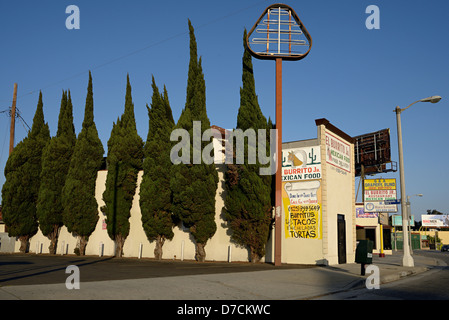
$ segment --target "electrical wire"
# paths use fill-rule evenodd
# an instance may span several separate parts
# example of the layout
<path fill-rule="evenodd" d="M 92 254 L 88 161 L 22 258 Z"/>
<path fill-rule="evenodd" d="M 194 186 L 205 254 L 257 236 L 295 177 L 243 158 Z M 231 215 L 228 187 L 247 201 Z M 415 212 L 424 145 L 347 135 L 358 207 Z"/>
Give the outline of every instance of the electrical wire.
<path fill-rule="evenodd" d="M 22 121 L 21 122 L 26 132 L 28 133 L 28 132 L 32 130 L 26 121 L 21 115 L 21 113 L 20 109 L 16 106 L 16 112 L 15 117 Z M 0 114 L 3 113 L 9 112 L 9 117 L 11 117 L 11 108 L 7 109 L 2 111 L 0 111 Z"/>
<path fill-rule="evenodd" d="M 31 129 L 30 127 L 25 120 L 21 115 L 21 113 L 18 107 L 16 105 L 16 117 L 20 119 L 25 130 L 26 131 L 28 132 L 32 130 Z M 25 126 L 26 124 L 26 128 Z M 28 131 L 27 129 L 28 127 Z"/>

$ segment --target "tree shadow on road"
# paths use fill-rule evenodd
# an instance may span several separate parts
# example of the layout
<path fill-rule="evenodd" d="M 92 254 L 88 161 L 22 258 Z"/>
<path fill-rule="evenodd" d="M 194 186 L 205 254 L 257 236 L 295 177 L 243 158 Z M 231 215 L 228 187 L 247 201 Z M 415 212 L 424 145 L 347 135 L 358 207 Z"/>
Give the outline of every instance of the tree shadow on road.
<path fill-rule="evenodd" d="M 65 271 L 68 265 L 75 265 L 79 267 L 95 264 L 113 259 L 115 257 L 107 257 L 105 258 L 92 260 L 83 258 L 66 260 L 52 264 L 40 265 L 30 261 L 4 261 L 0 262 L 0 267 L 5 266 L 31 266 L 28 268 L 24 268 L 11 270 L 4 272 L 0 272 L 0 286 L 9 285 L 32 284 L 44 284 L 65 282 L 66 274 L 65 273 L 56 273 L 59 271 Z M 19 281 L 26 279 L 29 281 Z"/>

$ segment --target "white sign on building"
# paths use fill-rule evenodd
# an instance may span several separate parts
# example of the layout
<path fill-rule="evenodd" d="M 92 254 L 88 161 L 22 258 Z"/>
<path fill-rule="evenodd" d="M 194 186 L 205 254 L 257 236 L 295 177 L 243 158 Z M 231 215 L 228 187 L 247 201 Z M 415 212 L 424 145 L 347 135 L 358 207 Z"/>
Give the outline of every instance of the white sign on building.
<path fill-rule="evenodd" d="M 314 146 L 310 147 L 306 147 L 289 149 L 282 149 L 282 181 L 286 182 L 289 181 L 301 181 L 321 179 L 321 163 L 320 146 Z"/>
<path fill-rule="evenodd" d="M 326 162 L 346 172 L 351 173 L 351 148 L 349 144 L 328 131 L 326 131 L 325 139 L 326 149 Z"/>
<path fill-rule="evenodd" d="M 396 198 L 396 190 L 365 190 L 365 201 L 376 201 L 395 200 Z"/>
<path fill-rule="evenodd" d="M 379 201 L 369 202 L 365 201 L 364 204 L 364 211 L 367 212 L 397 212 L 397 205 L 395 205 L 385 204 L 384 201 Z"/>

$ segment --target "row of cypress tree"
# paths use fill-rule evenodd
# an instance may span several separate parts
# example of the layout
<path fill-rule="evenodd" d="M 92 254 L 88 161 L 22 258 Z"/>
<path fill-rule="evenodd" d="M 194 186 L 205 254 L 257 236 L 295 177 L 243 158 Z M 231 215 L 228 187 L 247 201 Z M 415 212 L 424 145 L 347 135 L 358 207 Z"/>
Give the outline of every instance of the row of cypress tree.
<path fill-rule="evenodd" d="M 190 57 L 185 106 L 177 123 L 174 121 L 166 87 L 160 92 L 153 77 L 151 107 L 147 106 L 149 118 L 149 128 L 146 144 L 137 133 L 129 76 L 127 80 L 124 112 L 114 124 L 108 141 L 106 189 L 103 194 L 104 205 L 101 210 L 106 216 L 108 236 L 116 242 L 116 256 L 122 256 L 124 243 L 130 231 L 129 219 L 139 171 L 144 170 L 140 189 L 140 205 L 143 227 L 148 239 L 156 242 L 154 253 L 157 259 L 161 259 L 164 241 L 173 239 L 173 227 L 181 222 L 190 232 L 196 243 L 196 259 L 203 262 L 206 257 L 205 247 L 207 242 L 216 232 L 215 213 L 215 199 L 219 175 L 214 164 L 173 164 L 170 159 L 170 152 L 174 143 L 169 139 L 173 129 L 181 128 L 188 131 L 193 140 L 193 121 L 201 121 L 201 132 L 211 127 L 206 108 L 205 83 L 201 60 L 198 56 L 194 29 L 189 19 Z M 73 107 L 69 90 L 63 92 L 56 136 L 50 137 L 48 125 L 44 120 L 42 94 L 41 92 L 32 128 L 27 137 L 17 145 L 8 160 L 5 169 L 6 181 L 2 189 L 2 201 L 4 220 L 10 236 L 17 236 L 21 242 L 20 252 L 26 252 L 28 241 L 39 229 L 51 240 L 50 253 L 56 253 L 58 235 L 63 225 L 79 239 L 77 250 L 83 256 L 90 234 L 94 231 L 98 218 L 98 205 L 95 198 L 96 178 L 102 163 L 104 151 L 94 122 L 92 78 L 90 71 L 83 124 L 80 134 L 76 137 L 73 121 Z M 272 206 L 271 177 L 258 175 L 260 164 L 226 164 L 225 183 L 225 218 L 232 232 L 231 237 L 238 245 L 248 248 L 251 261 L 255 262 L 264 256 L 270 228 Z M 251 55 L 245 49 L 243 59 L 243 86 L 240 90 L 240 105 L 237 121 L 237 129 L 272 129 L 271 120 L 266 120 L 261 111 L 256 96 Z M 189 148 L 190 156 L 194 152 L 193 148 L 203 148 L 211 142 L 205 140 L 199 147 L 191 141 Z"/>
<path fill-rule="evenodd" d="M 50 252 L 55 253 L 59 231 L 63 225 L 80 239 L 79 251 L 83 254 L 88 237 L 93 231 L 98 218 L 95 191 L 96 174 L 101 165 L 104 151 L 95 126 L 93 114 L 93 101 L 92 78 L 89 72 L 89 81 L 84 118 L 80 134 L 76 137 L 73 122 L 73 110 L 70 92 L 63 92 L 56 136 L 51 138 L 48 124 L 44 120 L 42 93 L 39 94 L 39 99 L 32 127 L 26 138 L 18 143 L 9 157 L 5 167 L 5 174 L 6 180 L 2 188 L 2 208 L 4 221 L 8 229 L 8 235 L 18 237 L 21 243 L 20 252 L 27 252 L 28 240 L 37 233 L 39 227 L 45 236 L 51 239 Z"/>

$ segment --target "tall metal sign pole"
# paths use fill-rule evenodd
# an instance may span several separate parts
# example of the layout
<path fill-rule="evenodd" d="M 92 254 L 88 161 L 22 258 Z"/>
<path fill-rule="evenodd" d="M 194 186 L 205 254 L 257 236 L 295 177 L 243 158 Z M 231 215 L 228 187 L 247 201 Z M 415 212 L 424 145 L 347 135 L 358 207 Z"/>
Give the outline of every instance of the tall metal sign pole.
<path fill-rule="evenodd" d="M 246 41 L 246 47 L 253 57 L 259 59 L 276 61 L 276 102 L 275 122 L 276 124 L 276 152 L 275 199 L 275 266 L 281 266 L 282 223 L 282 128 L 282 60 L 288 60 L 293 61 L 300 60 L 307 56 L 312 46 L 312 38 L 294 10 L 286 4 L 273 4 L 266 8 L 248 34 Z"/>

